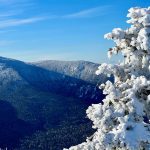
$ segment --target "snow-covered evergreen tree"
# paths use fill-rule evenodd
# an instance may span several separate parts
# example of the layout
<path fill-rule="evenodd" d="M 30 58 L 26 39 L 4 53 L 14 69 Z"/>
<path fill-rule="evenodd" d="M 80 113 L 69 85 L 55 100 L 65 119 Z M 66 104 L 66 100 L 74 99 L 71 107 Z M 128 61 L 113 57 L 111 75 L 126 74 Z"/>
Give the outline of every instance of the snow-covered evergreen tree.
<path fill-rule="evenodd" d="M 99 75 L 99 74 L 103 73 L 108 75 L 114 75 L 114 84 L 109 81 L 99 87 L 103 89 L 104 94 L 106 94 L 106 98 L 103 100 L 103 104 L 94 104 L 87 109 L 87 117 L 93 121 L 93 128 L 98 129 L 95 133 L 83 143 L 76 146 L 72 146 L 69 150 L 150 150 L 150 128 L 149 119 L 150 93 L 150 7 L 146 8 L 141 8 L 137 7 L 129 9 L 128 17 L 131 19 L 126 22 L 131 24 L 131 27 L 125 30 L 119 28 L 115 28 L 112 32 L 105 35 L 105 38 L 113 40 L 116 44 L 116 46 L 108 50 L 108 56 L 110 57 L 114 54 L 122 53 L 124 57 L 123 62 L 114 65 L 110 64 L 102 64 L 95 73 Z M 144 118 L 148 118 L 146 122 Z"/>

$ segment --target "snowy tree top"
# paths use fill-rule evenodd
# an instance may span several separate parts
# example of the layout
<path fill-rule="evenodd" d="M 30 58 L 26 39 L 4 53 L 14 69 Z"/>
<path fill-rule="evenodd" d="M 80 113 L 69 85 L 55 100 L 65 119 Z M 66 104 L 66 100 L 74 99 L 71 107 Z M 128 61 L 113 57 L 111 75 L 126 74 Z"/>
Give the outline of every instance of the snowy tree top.
<path fill-rule="evenodd" d="M 109 49 L 108 56 L 110 57 L 114 54 L 120 53 L 124 56 L 124 60 L 120 63 L 114 65 L 105 63 L 100 66 L 96 72 L 97 75 L 103 73 L 109 76 L 113 75 L 115 80 L 113 84 L 109 81 L 99 87 L 103 89 L 103 93 L 107 96 L 103 101 L 103 104 L 95 104 L 91 106 L 87 109 L 87 117 L 93 121 L 93 128 L 98 129 L 91 138 L 87 138 L 87 141 L 83 143 L 76 146 L 71 147 L 70 150 L 150 150 L 150 123 L 145 121 L 144 118 L 148 118 L 146 119 L 149 120 L 150 104 L 150 7 L 144 8 L 135 7 L 130 9 L 127 17 L 131 18 L 126 22 L 132 25 L 131 27 L 125 30 L 118 28 L 113 29 L 112 32 L 105 35 L 104 38 L 110 39 L 114 41 L 116 45 L 115 47 Z"/>

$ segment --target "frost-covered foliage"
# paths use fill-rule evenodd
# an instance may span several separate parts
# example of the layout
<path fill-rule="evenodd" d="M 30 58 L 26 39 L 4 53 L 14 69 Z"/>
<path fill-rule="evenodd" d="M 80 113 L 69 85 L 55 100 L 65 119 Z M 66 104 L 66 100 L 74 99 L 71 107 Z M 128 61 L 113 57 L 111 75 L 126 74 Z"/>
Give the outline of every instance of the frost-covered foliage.
<path fill-rule="evenodd" d="M 131 19 L 126 22 L 131 24 L 131 27 L 125 30 L 118 28 L 114 29 L 112 32 L 105 35 L 105 38 L 113 40 L 116 44 L 116 46 L 108 50 L 108 56 L 110 57 L 114 54 L 122 53 L 124 57 L 123 62 L 114 65 L 110 64 L 102 64 L 95 73 L 98 74 L 104 73 L 108 75 L 108 76 L 113 75 L 115 80 L 113 84 L 109 81 L 99 87 L 105 90 L 102 91 L 106 94 L 106 98 L 103 100 L 103 104 L 95 104 L 89 107 L 87 111 L 87 117 L 93 121 L 93 128 L 98 129 L 95 133 L 83 143 L 72 147 L 68 150 L 150 150 L 150 129 L 149 116 L 150 96 L 150 8 L 141 8 L 137 7 L 129 9 L 128 17 Z"/>

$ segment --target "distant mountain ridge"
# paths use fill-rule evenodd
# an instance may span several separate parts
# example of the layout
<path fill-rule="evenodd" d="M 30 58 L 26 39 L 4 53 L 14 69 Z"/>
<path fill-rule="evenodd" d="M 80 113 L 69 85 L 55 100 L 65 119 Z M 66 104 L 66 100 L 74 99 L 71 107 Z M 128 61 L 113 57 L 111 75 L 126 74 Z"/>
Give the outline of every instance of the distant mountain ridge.
<path fill-rule="evenodd" d="M 0 82 L 9 82 L 6 80 L 12 77 L 12 81 L 9 83 L 11 83 L 15 80 L 15 84 L 20 84 L 25 83 L 30 85 L 35 88 L 43 91 L 59 93 L 64 95 L 73 96 L 85 99 L 98 100 L 99 94 L 99 90 L 96 86 L 96 84 L 101 82 L 102 81 L 106 80 L 106 76 L 99 76 L 99 77 L 95 75 L 95 71 L 98 66 L 98 65 L 90 62 L 82 61 L 74 61 L 70 62 L 58 61 L 46 61 L 34 63 L 25 63 L 21 61 L 10 59 L 5 58 L 1 57 L 0 60 L 0 65 L 1 69 L 0 76 Z M 4 73 L 7 77 L 7 79 L 2 80 Z M 6 74 L 8 70 L 9 74 Z"/>
<path fill-rule="evenodd" d="M 106 77 L 104 75 L 98 76 L 95 73 L 99 65 L 100 64 L 92 63 L 94 62 L 82 61 L 83 60 L 77 61 L 63 61 L 51 60 L 47 60 L 45 61 L 41 61 L 33 63 L 34 64 L 37 66 L 44 68 L 48 70 L 54 71 L 60 73 L 73 77 L 89 82 L 95 84 L 104 80 L 106 80 Z"/>
<path fill-rule="evenodd" d="M 107 79 L 104 75 L 98 76 L 95 75 L 98 65 L 91 62 L 83 61 L 51 61 L 53 60 L 30 63 L 27 63 L 17 60 L 0 57 L 0 110 L 3 109 L 0 112 L 1 119 L 0 120 L 0 125 L 6 124 L 2 126 L 0 132 L 0 147 L 3 148 L 7 147 L 10 149 L 17 147 L 21 150 L 27 149 L 30 150 L 29 145 L 33 144 L 31 150 L 35 149 L 38 150 L 37 143 L 36 145 L 37 136 L 41 138 L 48 137 L 50 145 L 40 142 L 45 148 L 45 144 L 48 149 L 59 150 L 63 147 L 67 147 L 78 143 L 83 141 L 86 136 L 90 133 L 90 135 L 92 131 L 89 125 L 91 123 L 85 117 L 85 111 L 91 103 L 96 103 L 100 102 L 104 97 L 103 93 L 98 88 L 97 84 L 99 84 L 106 81 Z M 68 141 L 68 136 L 72 134 L 72 130 L 77 130 L 81 131 L 76 133 L 79 138 Z M 26 136 L 32 137 L 31 139 L 24 142 L 28 142 L 20 148 L 20 141 Z M 52 136 L 54 132 L 59 132 L 60 136 L 53 140 L 53 136 Z M 36 138 L 31 136 L 37 131 L 43 132 L 36 134 Z M 9 117 L 13 111 L 14 115 L 11 117 Z M 8 111 L 4 111 L 6 107 Z M 13 118 L 11 120 L 5 118 Z M 66 135 L 64 139 L 64 134 Z M 4 114 L 7 112 L 7 115 Z M 73 138 L 73 136 L 69 138 Z"/>

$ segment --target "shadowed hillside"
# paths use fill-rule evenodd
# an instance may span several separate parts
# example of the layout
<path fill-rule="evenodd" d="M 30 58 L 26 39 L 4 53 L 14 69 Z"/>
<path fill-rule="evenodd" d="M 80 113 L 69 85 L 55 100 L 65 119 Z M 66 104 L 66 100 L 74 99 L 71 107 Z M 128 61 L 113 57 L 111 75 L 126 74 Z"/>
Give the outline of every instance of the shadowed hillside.
<path fill-rule="evenodd" d="M 102 82 L 107 79 L 102 75 L 99 79 L 94 73 L 98 65 L 93 63 L 81 61 L 73 62 L 50 61 L 46 61 L 34 63 L 26 63 L 11 59 L 0 57 L 0 92 L 1 90 L 0 99 L 4 101 L 0 101 L 0 109 L 5 111 L 0 111 L 0 116 L 5 119 L 5 127 L 3 127 L 4 120 L 0 118 L 0 125 L 2 130 L 0 136 L 1 141 L 0 143 L 0 147 L 4 148 L 5 147 L 19 147 L 20 150 L 23 149 L 42 150 L 48 149 L 57 150 L 74 145 L 85 140 L 85 137 L 89 136 L 93 131 L 91 128 L 91 124 L 89 120 L 85 118 L 85 111 L 90 104 L 100 102 L 104 97 L 97 87 L 96 84 Z M 13 117 L 9 118 L 8 114 L 12 114 Z M 8 105 L 12 109 L 7 109 Z M 9 135 L 7 140 L 7 135 Z"/>

